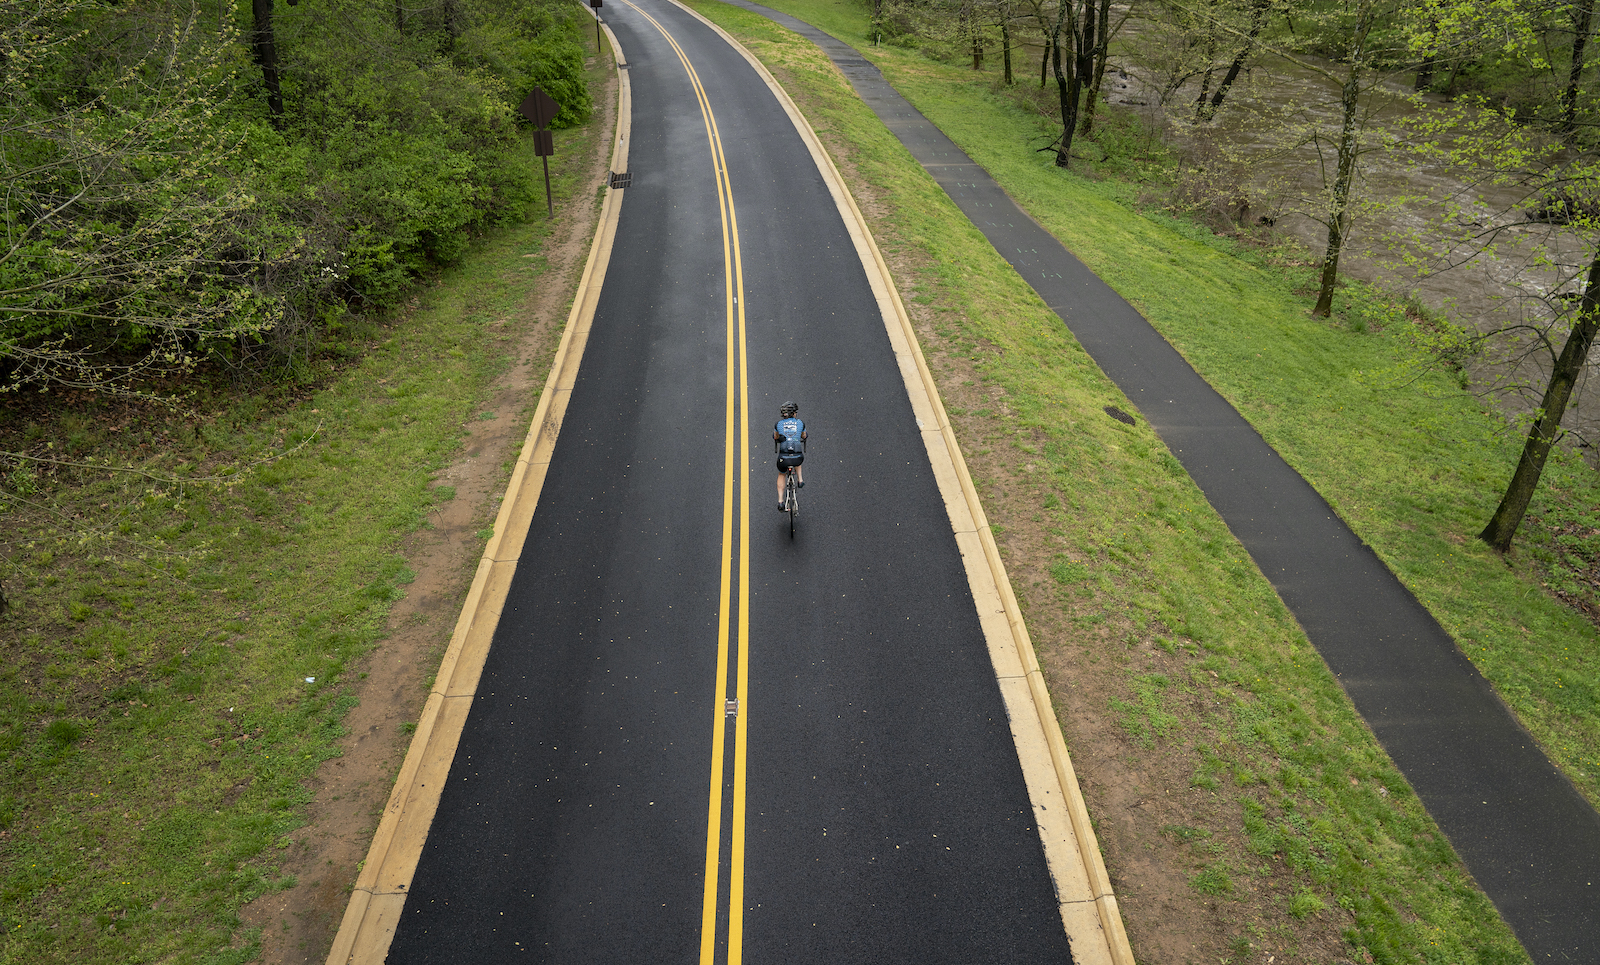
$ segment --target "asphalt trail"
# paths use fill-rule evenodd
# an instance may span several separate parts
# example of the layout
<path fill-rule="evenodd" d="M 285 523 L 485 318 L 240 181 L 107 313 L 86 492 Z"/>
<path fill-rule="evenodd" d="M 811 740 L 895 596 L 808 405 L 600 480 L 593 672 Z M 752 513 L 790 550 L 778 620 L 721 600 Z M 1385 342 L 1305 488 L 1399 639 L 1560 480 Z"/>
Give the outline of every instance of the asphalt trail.
<path fill-rule="evenodd" d="M 747 0 L 725 0 L 796 31 L 818 45 L 851 81 L 857 91 L 996 248 L 1061 317 L 1091 356 L 1148 419 L 1276 589 L 1440 827 L 1535 961 L 1600 963 L 1600 816 L 1552 764 L 1446 632 L 1330 507 L 1143 318 L 1009 198 L 989 175 L 907 102 L 856 49 L 804 22 Z"/>
<path fill-rule="evenodd" d="M 749 329 L 750 485 L 749 530 L 749 756 L 742 955 L 752 962 L 1069 962 L 1070 955 L 1002 703 L 959 555 L 876 304 L 845 228 L 803 144 L 758 75 L 713 32 L 668 3 L 639 4 L 668 28 L 692 59 L 716 113 L 738 215 Z M 726 360 L 721 227 L 706 133 L 685 70 L 658 30 L 617 0 L 604 9 L 629 65 L 634 100 L 629 186 L 591 337 L 518 570 L 388 960 L 395 963 L 699 961 L 713 722 L 729 693 L 716 693 Z M 776 510 L 769 428 L 785 398 L 798 399 L 811 439 L 798 538 Z M 732 764 L 726 770 L 716 961 L 726 961 Z"/>

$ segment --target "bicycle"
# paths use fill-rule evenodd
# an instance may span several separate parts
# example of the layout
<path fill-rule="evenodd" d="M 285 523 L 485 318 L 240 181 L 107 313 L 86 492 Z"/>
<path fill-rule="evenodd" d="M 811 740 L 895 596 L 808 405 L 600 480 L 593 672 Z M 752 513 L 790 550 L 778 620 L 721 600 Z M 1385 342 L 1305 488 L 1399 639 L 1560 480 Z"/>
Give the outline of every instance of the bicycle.
<path fill-rule="evenodd" d="M 790 467 L 784 470 L 786 475 L 784 506 L 788 514 L 790 535 L 793 540 L 795 532 L 795 520 L 798 513 L 798 496 L 797 467 Z"/>
<path fill-rule="evenodd" d="M 798 417 L 798 403 L 788 400 L 780 406 L 780 419 L 774 424 L 773 435 L 774 453 L 778 456 L 777 465 L 781 474 L 779 491 L 780 511 L 788 512 L 791 541 L 794 536 L 796 517 L 798 513 L 798 499 L 797 490 L 805 485 L 799 478 L 799 466 L 804 457 L 806 436 L 805 425 Z"/>

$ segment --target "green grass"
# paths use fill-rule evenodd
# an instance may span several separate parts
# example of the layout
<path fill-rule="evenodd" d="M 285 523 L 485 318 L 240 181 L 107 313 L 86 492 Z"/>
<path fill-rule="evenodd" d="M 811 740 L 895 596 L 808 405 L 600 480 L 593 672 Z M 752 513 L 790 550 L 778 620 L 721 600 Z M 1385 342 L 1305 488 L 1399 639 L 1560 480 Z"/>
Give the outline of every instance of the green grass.
<path fill-rule="evenodd" d="M 1021 204 L 1141 311 L 1324 497 L 1433 613 L 1591 802 L 1600 798 L 1600 633 L 1581 615 L 1539 589 L 1540 568 L 1504 560 L 1474 537 L 1493 512 L 1522 444 L 1447 372 L 1417 372 L 1407 345 L 1409 324 L 1393 325 L 1377 337 L 1309 318 L 1297 273 L 1232 256 L 1217 240 L 1168 221 L 1137 217 L 1100 186 L 1057 171 L 1015 150 L 1032 121 L 1012 113 L 1008 138 L 974 122 L 990 96 L 970 83 L 951 96 L 942 101 L 928 93 L 911 99 L 986 167 Z M 1595 474 L 1569 453 L 1553 458 L 1535 514 L 1561 516 L 1564 508 L 1600 503 Z M 1335 304 L 1347 320 L 1381 314 L 1382 295 L 1352 285 Z"/>
<path fill-rule="evenodd" d="M 540 283 L 544 261 L 534 257 L 550 230 L 540 204 L 526 224 L 488 236 L 459 266 L 419 284 L 411 309 L 397 317 L 352 328 L 303 373 L 317 382 L 278 392 L 225 392 L 201 404 L 198 423 L 85 402 L 50 425 L 36 410 L 26 426 L 14 410 L 4 432 L 22 444 L 52 439 L 50 452 L 82 462 L 109 457 L 159 476 L 19 469 L 6 484 L 13 499 L 0 504 L 9 553 L 3 574 L 9 607 L 0 626 L 0 963 L 226 963 L 252 960 L 258 938 L 241 927 L 239 909 L 256 895 L 292 883 L 279 877 L 277 855 L 302 822 L 319 763 L 337 754 L 354 665 L 384 636 L 388 611 L 410 580 L 400 541 L 424 526 L 431 507 L 455 494 L 430 479 L 458 455 L 467 424 L 484 413 L 491 382 L 509 364 L 517 308 Z M 609 134 L 596 124 L 558 134 L 552 171 L 559 200 L 593 191 L 573 173 Z M 292 453 L 245 473 L 239 467 L 287 449 Z"/>
<path fill-rule="evenodd" d="M 1174 831 L 1101 824 L 1112 878 L 1126 882 L 1156 849 L 1184 872 L 1198 900 L 1237 904 L 1224 918 L 1268 922 L 1273 936 L 1342 933 L 1348 956 L 1382 962 L 1523 962 L 1526 958 L 1260 573 L 1153 431 L 1112 421 L 1102 407 L 1132 408 L 1051 314 L 810 45 L 753 14 L 702 0 L 694 6 L 726 27 L 778 72 L 860 192 L 870 195 L 869 221 L 923 330 L 924 344 L 996 532 L 1057 700 L 1089 679 L 1109 680 L 1118 692 L 1098 709 L 1122 722 L 1122 741 L 1108 766 L 1171 781 L 1141 792 L 1221 802 L 1221 821 L 1201 829 L 1204 807 Z M 1162 328 L 1351 519 L 1454 630 L 1458 614 L 1488 628 L 1522 620 L 1530 636 L 1593 648 L 1593 630 L 1470 542 L 1454 543 L 1444 522 L 1475 518 L 1434 487 L 1484 485 L 1509 465 L 1480 413 L 1443 378 L 1394 387 L 1383 380 L 1402 354 L 1393 340 L 1359 336 L 1310 320 L 1285 273 L 1236 258 L 1205 231 L 1167 218 L 1145 218 L 1123 201 L 1132 191 L 1058 172 L 1027 150 L 1033 122 L 983 82 L 902 49 L 869 52 L 891 80 Z M 860 9 L 816 0 L 773 0 L 772 5 L 854 42 L 866 31 Z M 1136 955 L 1140 934 L 1162 925 L 1133 918 Z M 1581 708 L 1568 718 L 1575 730 L 1590 726 Z M 1431 536 L 1418 517 L 1424 503 L 1431 509 Z M 1486 452 L 1465 454 L 1463 438 Z M 1212 951 L 1228 954 L 1225 934 Z"/>

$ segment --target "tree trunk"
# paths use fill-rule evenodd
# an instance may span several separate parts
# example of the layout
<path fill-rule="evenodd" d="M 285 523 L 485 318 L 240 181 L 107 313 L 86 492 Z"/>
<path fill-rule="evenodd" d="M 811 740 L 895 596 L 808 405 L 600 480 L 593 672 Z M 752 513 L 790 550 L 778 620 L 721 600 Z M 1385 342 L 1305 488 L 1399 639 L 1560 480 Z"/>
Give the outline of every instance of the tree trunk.
<path fill-rule="evenodd" d="M 1338 150 L 1337 168 L 1329 212 L 1327 245 L 1322 266 L 1318 298 L 1312 314 L 1318 317 L 1328 317 L 1331 313 L 1331 305 L 1338 273 L 1338 264 L 1348 225 L 1348 203 L 1356 156 L 1355 116 L 1357 103 L 1359 68 L 1353 65 L 1343 93 L 1344 116 Z"/>
<path fill-rule="evenodd" d="M 251 33 L 252 54 L 262 70 L 270 114 L 274 124 L 278 124 L 283 113 L 279 65 L 275 42 L 272 18 L 273 12 L 273 0 L 252 0 L 252 9 L 254 20 L 254 28 Z"/>
<path fill-rule="evenodd" d="M 1102 87 L 1109 46 L 1109 26 L 1110 0 L 1101 0 L 1100 4 L 1097 35 L 1094 51 L 1092 80 L 1085 101 L 1082 120 L 1079 133 L 1085 137 L 1091 134 Z"/>
<path fill-rule="evenodd" d="M 1594 0 L 1582 0 L 1572 11 L 1574 35 L 1568 83 L 1561 96 L 1562 116 L 1557 132 L 1570 135 L 1575 128 L 1577 94 L 1584 65 L 1585 50 L 1591 30 Z"/>
<path fill-rule="evenodd" d="M 1228 92 L 1240 73 L 1249 54 L 1253 48 L 1253 43 L 1246 43 L 1239 51 L 1230 65 L 1228 70 L 1211 99 L 1204 112 L 1204 119 L 1208 121 L 1214 118 Z"/>
<path fill-rule="evenodd" d="M 1009 17 L 1007 10 L 1005 17 L 1001 22 L 1004 84 L 1009 87 L 1014 83 L 1012 67 L 1011 46 L 1008 21 Z"/>
<path fill-rule="evenodd" d="M 1536 420 L 1530 429 L 1520 460 L 1501 502 L 1479 537 L 1499 552 L 1507 552 L 1531 501 L 1549 453 L 1560 434 L 1560 425 L 1574 386 L 1582 371 L 1600 328 L 1600 252 L 1592 260 L 1579 310 L 1579 316 L 1554 367 Z"/>
<path fill-rule="evenodd" d="M 1195 120 L 1198 121 L 1207 119 L 1207 103 L 1213 71 L 1208 68 L 1203 74 L 1198 96 L 1195 102 Z"/>
<path fill-rule="evenodd" d="M 1058 86 L 1059 103 L 1062 115 L 1063 131 L 1057 147 L 1055 165 L 1064 168 L 1069 166 L 1072 139 L 1076 129 L 1081 79 L 1077 71 L 1077 61 L 1075 56 L 1067 62 L 1073 75 L 1069 78 L 1063 70 L 1062 44 L 1061 33 L 1067 22 L 1067 15 L 1072 9 L 1073 0 L 1060 0 L 1057 20 L 1052 37 L 1052 62 L 1054 75 Z M 1078 45 L 1076 23 L 1072 23 L 1074 38 L 1074 53 Z"/>
<path fill-rule="evenodd" d="M 1437 63 L 1437 59 L 1434 51 L 1430 50 L 1419 65 L 1415 76 L 1414 89 L 1418 92 L 1422 92 L 1431 88 Z M 1427 20 L 1430 31 L 1437 33 L 1440 25 L 1437 17 L 1431 16 Z"/>
<path fill-rule="evenodd" d="M 1223 80 L 1215 92 L 1203 118 L 1208 121 L 1213 118 L 1231 87 L 1236 80 L 1249 56 L 1253 52 L 1255 40 L 1265 23 L 1269 10 L 1270 0 L 1257 0 L 1252 9 L 1252 23 L 1246 39 L 1233 60 Z"/>
<path fill-rule="evenodd" d="M 972 70 L 980 70 L 980 53 L 975 29 L 971 21 L 971 10 L 969 4 L 963 4 L 959 9 L 955 35 L 957 42 L 963 39 L 967 42 L 973 63 Z"/>
<path fill-rule="evenodd" d="M 1079 82 L 1080 88 L 1083 81 L 1092 76 L 1096 37 L 1097 10 L 1092 0 L 1088 0 L 1083 5 L 1084 19 L 1080 29 L 1074 29 L 1074 37 L 1076 56 L 1075 75 Z"/>
<path fill-rule="evenodd" d="M 461 14 L 456 0 L 443 0 L 442 5 L 444 16 L 447 40 L 447 50 L 454 51 L 461 32 Z"/>
<path fill-rule="evenodd" d="M 1371 26 L 1371 12 L 1363 9 L 1351 48 L 1349 74 L 1342 91 L 1342 124 L 1337 157 L 1337 168 L 1329 210 L 1328 241 L 1322 268 L 1318 298 L 1312 314 L 1318 317 L 1329 317 L 1338 270 L 1338 263 L 1348 226 L 1349 197 L 1358 154 L 1359 138 L 1356 123 L 1359 102 L 1361 70 L 1364 58 L 1364 43 Z"/>
<path fill-rule="evenodd" d="M 1051 36 L 1046 31 L 1041 61 L 1039 85 L 1041 89 L 1046 85 L 1048 73 L 1054 46 Z"/>
<path fill-rule="evenodd" d="M 1431 86 L 1436 63 L 1436 58 L 1429 56 L 1419 64 L 1415 77 L 1414 90 L 1420 92 L 1428 90 Z"/>

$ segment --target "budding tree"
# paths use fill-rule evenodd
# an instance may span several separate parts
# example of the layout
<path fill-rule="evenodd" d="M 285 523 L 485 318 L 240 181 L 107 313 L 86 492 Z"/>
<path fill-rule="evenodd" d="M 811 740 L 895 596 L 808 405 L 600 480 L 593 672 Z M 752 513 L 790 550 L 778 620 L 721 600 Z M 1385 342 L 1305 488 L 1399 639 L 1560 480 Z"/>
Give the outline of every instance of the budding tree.
<path fill-rule="evenodd" d="M 1405 257 L 1421 276 L 1437 275 L 1492 261 L 1503 281 L 1496 314 L 1467 326 L 1445 322 L 1424 344 L 1453 362 L 1478 361 L 1487 388 L 1526 413 L 1527 430 L 1520 457 L 1498 506 L 1479 537 L 1501 552 L 1509 550 L 1554 447 L 1576 427 L 1564 425 L 1581 386 L 1600 323 L 1600 156 L 1571 151 L 1555 137 L 1559 130 L 1541 131 L 1502 111 L 1467 99 L 1412 121 L 1416 134 L 1407 147 L 1423 163 L 1448 166 L 1462 175 L 1463 189 L 1438 201 L 1437 214 L 1405 237 Z"/>
<path fill-rule="evenodd" d="M 293 247 L 293 239 L 251 236 L 256 200 L 239 186 L 242 133 L 218 122 L 217 113 L 234 88 L 240 50 L 230 16 L 203 18 L 200 6 L 150 8 L 141 16 L 81 0 L 36 0 L 28 4 L 0 1 L 0 188 L 6 196 L 0 240 L 0 391 L 65 387 L 139 394 L 156 378 L 186 369 L 220 344 L 255 337 L 275 323 L 276 304 L 254 285 L 264 264 Z"/>

